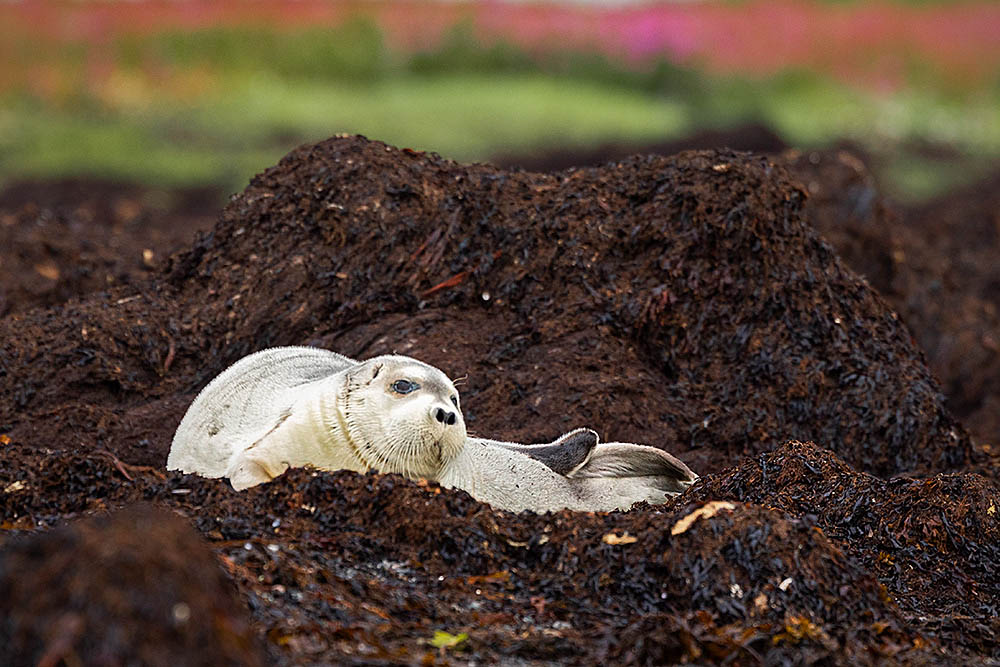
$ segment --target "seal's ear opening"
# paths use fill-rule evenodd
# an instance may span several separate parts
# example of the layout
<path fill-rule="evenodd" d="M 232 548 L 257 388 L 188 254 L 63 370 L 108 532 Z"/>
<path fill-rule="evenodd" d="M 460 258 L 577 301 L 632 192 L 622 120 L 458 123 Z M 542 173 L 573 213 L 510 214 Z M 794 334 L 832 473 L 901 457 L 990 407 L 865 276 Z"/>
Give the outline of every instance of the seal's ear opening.
<path fill-rule="evenodd" d="M 346 385 L 352 384 L 356 386 L 370 385 L 379 375 L 385 364 L 378 362 L 371 362 L 371 360 L 367 360 L 345 370 Z"/>
<path fill-rule="evenodd" d="M 684 463 L 675 457 L 659 449 L 647 446 L 624 443 L 607 443 L 596 448 L 585 465 L 573 472 L 570 476 L 575 478 L 596 477 L 612 477 L 616 478 L 631 477 L 655 478 L 655 485 L 667 492 L 681 493 L 698 478 Z"/>

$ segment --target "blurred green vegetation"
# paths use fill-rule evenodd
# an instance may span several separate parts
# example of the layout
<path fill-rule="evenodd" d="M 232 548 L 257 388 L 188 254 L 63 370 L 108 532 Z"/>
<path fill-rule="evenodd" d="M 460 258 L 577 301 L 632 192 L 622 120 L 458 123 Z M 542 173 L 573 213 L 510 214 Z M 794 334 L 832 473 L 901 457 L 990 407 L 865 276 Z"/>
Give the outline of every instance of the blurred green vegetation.
<path fill-rule="evenodd" d="M 469 25 L 459 26 L 433 51 L 404 55 L 387 48 L 378 29 L 366 20 L 353 20 L 340 27 L 281 32 L 264 29 L 232 28 L 126 37 L 105 48 L 102 75 L 87 75 L 96 56 L 81 45 L 71 45 L 30 64 L 56 82 L 45 87 L 22 85 L 0 97 L 0 179 L 70 175 L 93 175 L 174 185 L 217 183 L 233 191 L 296 145 L 344 132 L 360 133 L 401 146 L 434 151 L 459 160 L 486 160 L 492 156 L 611 141 L 635 143 L 672 138 L 700 129 L 756 122 L 768 124 L 795 146 L 816 147 L 847 137 L 892 156 L 884 172 L 902 196 L 924 197 L 986 168 L 1000 153 L 1000 83 L 987 90 L 960 91 L 932 85 L 912 85 L 891 94 L 864 92 L 809 72 L 789 72 L 763 80 L 712 76 L 664 62 L 636 70 L 595 53 L 559 53 L 538 57 L 506 44 L 480 45 Z M 939 164 L 906 149 L 913 144 L 943 144 L 967 159 Z"/>

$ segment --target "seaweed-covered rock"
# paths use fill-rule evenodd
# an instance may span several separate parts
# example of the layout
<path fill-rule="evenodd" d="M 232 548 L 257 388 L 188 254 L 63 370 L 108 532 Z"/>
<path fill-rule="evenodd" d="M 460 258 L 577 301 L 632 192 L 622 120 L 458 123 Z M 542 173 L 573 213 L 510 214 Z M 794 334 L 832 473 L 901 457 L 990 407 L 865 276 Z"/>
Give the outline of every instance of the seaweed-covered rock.
<path fill-rule="evenodd" d="M 0 316 L 38 306 L 49 306 L 116 285 L 141 283 L 174 251 L 189 244 L 196 230 L 210 229 L 220 195 L 213 187 L 170 190 L 97 181 L 64 180 L 52 182 L 19 182 L 5 185 L 0 191 Z"/>

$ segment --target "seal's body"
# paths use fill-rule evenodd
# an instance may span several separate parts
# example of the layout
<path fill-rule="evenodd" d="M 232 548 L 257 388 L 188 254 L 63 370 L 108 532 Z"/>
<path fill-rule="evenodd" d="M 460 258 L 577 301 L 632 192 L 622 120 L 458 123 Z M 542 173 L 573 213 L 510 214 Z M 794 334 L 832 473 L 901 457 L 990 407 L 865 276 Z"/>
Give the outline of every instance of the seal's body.
<path fill-rule="evenodd" d="M 243 358 L 218 376 L 196 397 L 175 433 L 166 467 L 209 477 L 227 477 L 237 491 L 273 479 L 290 467 L 314 466 L 320 469 L 393 472 L 410 477 L 435 477 L 443 464 L 458 455 L 467 435 L 453 384 L 440 370 L 408 357 L 390 355 L 359 362 L 326 350 L 303 347 L 272 348 Z"/>
<path fill-rule="evenodd" d="M 557 511 L 564 509 L 579 511 L 603 511 L 626 510 L 639 501 L 660 504 L 689 487 L 697 477 L 682 462 L 659 449 L 626 443 L 598 443 L 598 434 L 588 429 L 577 429 L 550 443 L 539 445 L 527 445 L 470 437 L 462 451 L 438 480 L 442 486 L 463 489 L 482 502 L 514 512 L 529 510 L 536 512 Z"/>
<path fill-rule="evenodd" d="M 628 508 L 636 502 L 661 503 L 687 488 L 697 477 L 683 463 L 660 449 L 625 443 L 599 444 L 597 433 L 588 429 L 573 430 L 550 443 L 527 445 L 467 436 L 457 392 L 449 379 L 438 369 L 408 357 L 389 355 L 358 362 L 330 351 L 300 346 L 268 349 L 242 359 L 218 376 L 197 396 L 176 431 L 166 467 L 208 477 L 227 477 L 237 491 L 271 480 L 290 467 L 310 466 L 325 470 L 379 471 L 439 482 L 444 487 L 463 489 L 479 500 L 508 511 L 606 511 Z"/>

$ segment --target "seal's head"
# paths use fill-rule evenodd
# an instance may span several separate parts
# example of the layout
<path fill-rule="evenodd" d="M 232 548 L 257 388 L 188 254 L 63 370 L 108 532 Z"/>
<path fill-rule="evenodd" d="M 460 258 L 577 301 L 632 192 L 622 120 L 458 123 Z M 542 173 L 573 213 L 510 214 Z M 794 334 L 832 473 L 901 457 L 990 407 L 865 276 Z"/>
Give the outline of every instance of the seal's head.
<path fill-rule="evenodd" d="M 390 355 L 372 358 L 348 370 L 340 399 L 340 407 L 355 454 L 370 468 L 382 472 L 398 473 L 412 478 L 421 477 L 436 480 L 444 467 L 459 454 L 466 440 L 466 429 L 461 411 L 458 393 L 450 379 L 437 368 L 405 356 Z"/>

